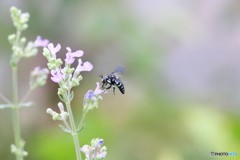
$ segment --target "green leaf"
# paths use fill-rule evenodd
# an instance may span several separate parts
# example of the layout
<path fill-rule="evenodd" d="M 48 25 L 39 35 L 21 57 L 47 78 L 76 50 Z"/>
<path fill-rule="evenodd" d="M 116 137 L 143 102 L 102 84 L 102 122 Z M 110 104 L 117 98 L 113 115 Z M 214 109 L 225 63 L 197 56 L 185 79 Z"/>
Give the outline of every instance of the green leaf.
<path fill-rule="evenodd" d="M 33 104 L 33 102 L 26 102 L 24 103 L 20 103 L 19 106 L 22 107 L 31 107 Z"/>
<path fill-rule="evenodd" d="M 77 130 L 77 134 L 78 133 L 84 129 L 85 125 L 80 126 Z"/>

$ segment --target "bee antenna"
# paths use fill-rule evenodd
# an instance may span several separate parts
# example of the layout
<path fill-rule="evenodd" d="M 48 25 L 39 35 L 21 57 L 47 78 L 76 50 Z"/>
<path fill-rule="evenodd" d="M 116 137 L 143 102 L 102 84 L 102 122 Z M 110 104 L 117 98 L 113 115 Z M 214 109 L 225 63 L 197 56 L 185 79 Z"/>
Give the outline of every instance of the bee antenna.
<path fill-rule="evenodd" d="M 102 78 L 103 78 L 103 77 L 102 73 L 101 75 L 98 76 Z"/>

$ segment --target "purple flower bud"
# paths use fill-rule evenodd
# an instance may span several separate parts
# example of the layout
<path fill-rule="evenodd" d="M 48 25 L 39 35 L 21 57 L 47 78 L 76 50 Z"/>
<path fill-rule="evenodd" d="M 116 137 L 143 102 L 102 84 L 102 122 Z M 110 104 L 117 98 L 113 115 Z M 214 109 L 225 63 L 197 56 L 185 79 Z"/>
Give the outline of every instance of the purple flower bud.
<path fill-rule="evenodd" d="M 64 107 L 62 103 L 60 101 L 58 104 L 58 107 L 61 113 L 65 112 L 64 111 Z"/>
<path fill-rule="evenodd" d="M 101 147 L 104 143 L 103 139 L 98 139 L 97 144 L 96 142 L 96 147 Z"/>

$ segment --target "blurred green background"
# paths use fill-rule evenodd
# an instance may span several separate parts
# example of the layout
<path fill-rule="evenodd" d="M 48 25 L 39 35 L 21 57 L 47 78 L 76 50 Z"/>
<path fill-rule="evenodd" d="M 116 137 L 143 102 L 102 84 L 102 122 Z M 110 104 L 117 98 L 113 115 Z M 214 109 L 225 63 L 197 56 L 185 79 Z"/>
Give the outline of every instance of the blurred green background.
<path fill-rule="evenodd" d="M 89 60 L 94 66 L 93 72 L 83 73 L 84 79 L 76 90 L 73 106 L 75 117 L 80 117 L 83 95 L 90 89 L 94 89 L 96 81 L 100 81 L 99 74 L 106 74 L 112 72 L 117 66 L 124 65 L 126 70 L 122 79 L 126 89 L 126 94 L 122 95 L 118 90 L 114 96 L 111 91 L 104 96 L 99 108 L 90 112 L 87 117 L 85 129 L 79 135 L 81 145 L 89 143 L 92 138 L 99 137 L 103 138 L 108 149 L 107 160 L 237 160 L 240 155 L 236 157 L 211 157 L 210 152 L 240 152 L 240 10 L 240 0 L 198 0 L 194 1 L 188 0 L 66 0 L 39 1 L 35 0 L 1 0 L 0 8 L 0 91 L 11 99 L 11 71 L 9 67 L 11 48 L 7 40 L 7 36 L 15 32 L 10 18 L 9 7 L 15 6 L 31 15 L 28 29 L 23 34 L 30 40 L 34 40 L 37 35 L 41 35 L 55 44 L 60 43 L 63 47 L 60 55 L 63 59 L 66 52 L 64 48 L 68 46 L 75 50 L 82 49 L 85 53 L 83 60 Z M 26 141 L 26 149 L 29 153 L 25 160 L 75 160 L 75 154 L 71 137 L 62 131 L 46 112 L 47 106 L 57 111 L 57 104 L 59 100 L 56 94 L 58 86 L 49 80 L 47 85 L 37 90 L 31 95 L 31 99 L 35 101 L 35 106 L 29 109 L 21 109 L 21 126 L 22 136 Z M 11 115 L 11 110 L 0 110 L 0 160 L 11 160 L 15 158 L 10 152 L 10 146 L 13 142 L 13 133 Z M 46 61 L 40 51 L 38 56 L 30 59 L 21 61 L 19 70 L 20 96 L 24 96 L 24 92 L 28 87 L 29 72 L 37 65 L 46 67 Z"/>

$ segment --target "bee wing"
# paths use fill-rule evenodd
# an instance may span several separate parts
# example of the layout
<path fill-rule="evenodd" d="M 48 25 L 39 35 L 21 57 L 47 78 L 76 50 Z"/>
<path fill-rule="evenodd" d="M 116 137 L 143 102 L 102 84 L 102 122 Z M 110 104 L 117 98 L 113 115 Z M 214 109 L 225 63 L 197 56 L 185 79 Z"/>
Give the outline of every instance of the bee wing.
<path fill-rule="evenodd" d="M 118 74 L 122 75 L 125 70 L 125 67 L 123 66 L 119 66 L 111 73 L 114 74 Z"/>

